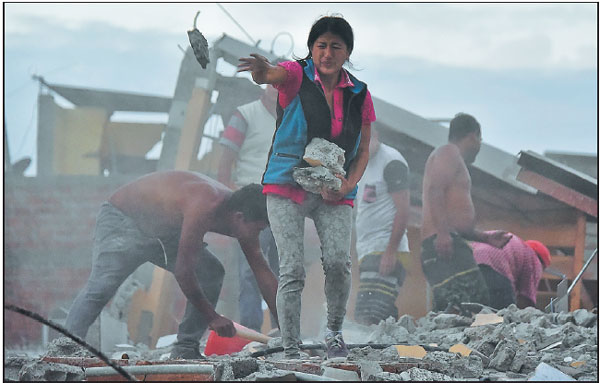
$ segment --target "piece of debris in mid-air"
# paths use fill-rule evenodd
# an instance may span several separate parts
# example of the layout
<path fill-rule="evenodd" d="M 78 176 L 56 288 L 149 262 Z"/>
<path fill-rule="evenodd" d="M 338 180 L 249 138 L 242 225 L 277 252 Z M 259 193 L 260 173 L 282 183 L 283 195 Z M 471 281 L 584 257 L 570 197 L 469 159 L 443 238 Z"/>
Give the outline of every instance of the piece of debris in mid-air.
<path fill-rule="evenodd" d="M 189 38 L 190 44 L 194 52 L 195 57 L 204 70 L 206 69 L 206 65 L 210 62 L 209 57 L 208 43 L 206 39 L 200 31 L 196 27 L 196 21 L 200 12 L 198 11 L 194 19 L 194 29 L 187 32 Z"/>

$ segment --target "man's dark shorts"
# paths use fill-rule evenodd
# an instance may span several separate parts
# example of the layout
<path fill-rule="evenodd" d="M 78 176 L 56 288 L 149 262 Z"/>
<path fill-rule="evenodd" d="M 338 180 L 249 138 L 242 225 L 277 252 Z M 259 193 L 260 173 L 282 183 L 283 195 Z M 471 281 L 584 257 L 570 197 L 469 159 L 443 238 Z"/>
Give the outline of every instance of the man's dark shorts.
<path fill-rule="evenodd" d="M 490 298 L 490 307 L 497 309 L 505 308 L 512 304 L 516 304 L 515 293 L 509 279 L 489 266 L 484 264 L 480 264 L 479 267 L 488 287 Z"/>
<path fill-rule="evenodd" d="M 471 302 L 489 305 L 489 295 L 487 286 L 479 268 L 474 259 L 472 248 L 459 234 L 451 233 L 453 241 L 453 256 L 448 259 L 439 258 L 434 246 L 435 235 L 428 238 L 422 242 L 421 257 L 421 263 L 424 274 L 433 291 L 433 311 L 444 311 L 450 305 L 458 305 L 464 302 Z"/>

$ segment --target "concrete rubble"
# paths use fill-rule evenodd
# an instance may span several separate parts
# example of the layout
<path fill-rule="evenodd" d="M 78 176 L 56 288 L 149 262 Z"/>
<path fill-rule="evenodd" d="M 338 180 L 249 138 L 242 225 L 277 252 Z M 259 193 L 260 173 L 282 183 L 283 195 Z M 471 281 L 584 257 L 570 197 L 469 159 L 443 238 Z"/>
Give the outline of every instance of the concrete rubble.
<path fill-rule="evenodd" d="M 343 166 L 345 161 L 344 150 L 333 143 L 321 138 L 313 138 L 306 148 L 303 158 L 311 167 L 295 168 L 293 172 L 293 178 L 299 185 L 309 192 L 319 194 L 323 186 L 336 190 L 339 190 L 341 186 L 341 180 L 335 176 L 335 174 L 346 175 Z"/>
<path fill-rule="evenodd" d="M 378 325 L 366 326 L 357 325 L 347 320 L 344 330 L 348 333 L 347 341 L 351 346 L 349 356 L 343 361 L 324 361 L 322 350 L 308 350 L 301 361 L 284 360 L 282 351 L 259 357 L 251 357 L 252 352 L 281 345 L 277 337 L 266 346 L 253 342 L 237 354 L 222 356 L 211 356 L 200 362 L 211 364 L 214 369 L 213 380 L 272 380 L 277 381 L 319 378 L 326 379 L 376 381 L 417 381 L 463 380 L 520 381 L 549 376 L 586 381 L 598 381 L 598 315 L 583 309 L 568 313 L 545 313 L 534 308 L 520 310 L 513 305 L 496 313 L 503 319 L 501 323 L 471 326 L 475 318 L 445 313 L 429 313 L 418 321 L 406 315 L 397 320 L 389 318 Z M 5 356 L 5 380 L 65 380 L 82 379 L 84 368 L 19 356 Z M 45 356 L 92 357 L 87 351 L 68 339 L 60 338 L 51 343 Z M 127 353 L 142 361 L 170 362 L 164 360 L 171 346 L 153 350 L 140 344 Z M 420 345 L 428 351 L 423 358 L 401 356 L 395 344 Z M 448 352 L 451 347 L 462 343 L 462 353 Z M 305 344 L 318 343 L 320 339 L 305 339 Z"/>

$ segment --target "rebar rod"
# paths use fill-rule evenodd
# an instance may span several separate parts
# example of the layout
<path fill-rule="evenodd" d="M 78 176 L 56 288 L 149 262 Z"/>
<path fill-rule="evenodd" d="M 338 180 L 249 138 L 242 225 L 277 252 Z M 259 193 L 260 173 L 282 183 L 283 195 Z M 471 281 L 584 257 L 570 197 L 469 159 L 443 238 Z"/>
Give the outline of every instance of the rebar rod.
<path fill-rule="evenodd" d="M 70 332 L 58 324 L 46 319 L 39 314 L 12 304 L 5 304 L 4 308 L 31 318 L 46 325 L 63 334 L 91 352 L 121 375 L 130 381 L 135 381 L 137 380 L 125 371 L 122 367 L 117 365 L 102 353 L 92 346 L 87 343 L 79 337 L 70 333 Z"/>

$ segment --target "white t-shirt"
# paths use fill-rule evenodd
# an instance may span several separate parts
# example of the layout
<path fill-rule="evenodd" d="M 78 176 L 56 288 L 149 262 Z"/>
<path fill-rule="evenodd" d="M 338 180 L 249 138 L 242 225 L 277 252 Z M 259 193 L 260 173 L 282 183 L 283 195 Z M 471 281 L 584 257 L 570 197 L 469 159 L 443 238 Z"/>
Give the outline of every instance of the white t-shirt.
<path fill-rule="evenodd" d="M 405 159 L 396 149 L 381 143 L 378 151 L 369 161 L 364 173 L 359 183 L 357 198 L 357 211 L 356 224 L 357 240 L 356 247 L 359 260 L 367 254 L 375 252 L 385 252 L 391 235 L 396 208 L 390 193 L 408 188 L 408 165 Z M 405 232 L 398 246 L 398 252 L 409 252 L 407 235 Z"/>

